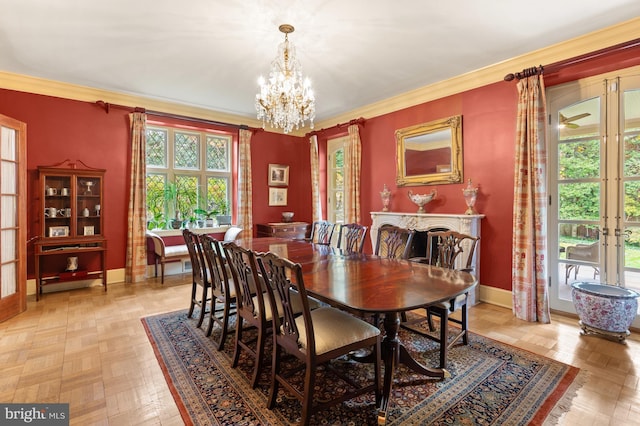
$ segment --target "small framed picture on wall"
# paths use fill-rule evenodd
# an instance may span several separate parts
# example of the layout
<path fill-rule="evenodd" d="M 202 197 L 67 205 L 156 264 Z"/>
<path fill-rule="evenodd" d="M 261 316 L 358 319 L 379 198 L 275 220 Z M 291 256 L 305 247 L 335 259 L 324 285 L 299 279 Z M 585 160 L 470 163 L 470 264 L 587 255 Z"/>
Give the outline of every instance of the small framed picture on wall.
<path fill-rule="evenodd" d="M 269 188 L 269 206 L 287 206 L 287 188 Z"/>
<path fill-rule="evenodd" d="M 285 165 L 275 164 L 269 164 L 268 186 L 287 186 L 289 179 L 289 166 Z"/>

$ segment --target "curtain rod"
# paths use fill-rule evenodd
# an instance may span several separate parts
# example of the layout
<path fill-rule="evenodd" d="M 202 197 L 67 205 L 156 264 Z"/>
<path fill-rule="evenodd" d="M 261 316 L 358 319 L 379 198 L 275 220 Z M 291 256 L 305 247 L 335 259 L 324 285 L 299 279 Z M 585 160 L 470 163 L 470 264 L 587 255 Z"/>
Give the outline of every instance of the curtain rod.
<path fill-rule="evenodd" d="M 595 51 L 550 64 L 543 67 L 543 66 L 528 68 L 520 72 L 507 74 L 504 78 L 504 81 L 510 81 L 514 79 L 520 79 L 535 75 L 541 74 L 545 71 L 549 73 L 553 73 L 558 71 L 562 68 L 568 66 L 595 59 L 605 55 L 624 51 L 628 49 L 640 46 L 640 38 L 622 43 Z"/>
<path fill-rule="evenodd" d="M 263 130 L 256 128 L 252 128 L 246 125 L 239 125 L 199 118 L 186 116 L 182 115 L 150 110 L 140 107 L 132 107 L 109 103 L 99 100 L 94 103 L 99 106 L 105 109 L 105 113 L 109 113 L 110 108 L 115 108 L 127 110 L 131 112 L 138 112 L 160 117 L 178 119 L 182 120 L 215 125 L 225 127 L 230 127 L 232 128 L 256 131 Z"/>
<path fill-rule="evenodd" d="M 349 126 L 355 124 L 363 124 L 367 121 L 362 117 L 359 117 L 361 118 L 351 120 L 348 122 L 337 124 L 333 126 L 326 128 L 321 129 L 312 131 L 306 134 L 305 133 L 305 137 L 308 137 L 331 129 L 345 127 L 345 126 Z"/>

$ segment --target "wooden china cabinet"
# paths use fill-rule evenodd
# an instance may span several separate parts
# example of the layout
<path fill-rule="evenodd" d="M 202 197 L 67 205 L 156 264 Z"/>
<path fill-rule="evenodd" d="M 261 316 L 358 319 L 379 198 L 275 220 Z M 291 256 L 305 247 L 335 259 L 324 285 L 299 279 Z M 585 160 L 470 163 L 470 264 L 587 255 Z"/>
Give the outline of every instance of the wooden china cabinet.
<path fill-rule="evenodd" d="M 38 166 L 39 179 L 38 194 L 40 204 L 39 215 L 40 229 L 39 238 L 35 243 L 35 272 L 37 301 L 40 298 L 43 286 L 54 283 L 101 278 L 105 292 L 107 288 L 106 259 L 107 242 L 104 235 L 104 169 L 91 168 L 81 161 L 72 162 L 66 159 L 65 162 L 50 166 Z"/>

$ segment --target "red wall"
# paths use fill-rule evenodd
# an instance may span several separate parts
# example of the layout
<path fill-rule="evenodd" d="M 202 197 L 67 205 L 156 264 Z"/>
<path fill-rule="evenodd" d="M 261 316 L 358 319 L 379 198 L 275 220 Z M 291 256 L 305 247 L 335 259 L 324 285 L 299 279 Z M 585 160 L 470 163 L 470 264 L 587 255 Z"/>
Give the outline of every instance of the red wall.
<path fill-rule="evenodd" d="M 290 211 L 294 212 L 294 221 L 301 221 L 310 222 L 312 218 L 311 194 L 310 155 L 309 141 L 305 138 L 259 131 L 253 135 L 251 144 L 253 193 L 253 213 L 254 235 L 257 223 L 281 222 L 281 212 Z M 287 188 L 287 206 L 268 206 L 268 164 L 280 164 L 289 166 L 289 184 Z"/>
<path fill-rule="evenodd" d="M 108 241 L 107 269 L 123 268 L 125 263 L 126 231 L 127 226 L 126 215 L 129 181 L 127 167 L 129 160 L 129 125 L 127 113 L 121 110 L 114 109 L 108 114 L 101 108 L 93 104 L 52 97 L 0 89 L 0 113 L 27 123 L 27 156 L 28 178 L 27 184 L 28 238 L 39 235 L 38 213 L 40 208 L 37 181 L 37 167 L 41 165 L 51 165 L 62 162 L 66 159 L 82 161 L 92 167 L 106 169 L 104 184 L 105 199 L 102 207 L 106 237 Z M 28 264 L 29 276 L 33 276 L 33 246 L 27 248 L 30 257 Z"/>
<path fill-rule="evenodd" d="M 502 82 L 495 84 L 367 120 L 360 132 L 362 144 L 361 205 L 361 223 L 371 227 L 370 212 L 382 210 L 380 194 L 385 183 L 392 193 L 390 210 L 400 212 L 417 211 L 417 206 L 408 199 L 408 192 L 425 193 L 437 189 L 437 197 L 425 207 L 427 212 L 462 214 L 467 209 L 461 192 L 466 183 L 445 185 L 396 186 L 396 147 L 395 130 L 451 116 L 463 115 L 463 163 L 465 181 L 470 178 L 480 187 L 476 208 L 481 213 L 486 215 L 482 222 L 481 253 L 503 253 L 499 256 L 481 255 L 481 280 L 483 284 L 506 289 L 511 289 L 511 233 L 513 189 L 513 166 L 517 91 L 514 84 Z M 344 133 L 343 129 L 324 132 L 318 137 L 324 146 L 327 140 Z M 372 252 L 369 238 L 364 249 Z"/>

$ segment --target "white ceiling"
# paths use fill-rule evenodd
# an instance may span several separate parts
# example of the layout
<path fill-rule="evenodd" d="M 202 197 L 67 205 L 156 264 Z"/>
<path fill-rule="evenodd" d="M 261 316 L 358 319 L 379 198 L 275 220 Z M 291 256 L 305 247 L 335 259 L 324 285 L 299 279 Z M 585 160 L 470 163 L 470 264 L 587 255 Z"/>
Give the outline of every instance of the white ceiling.
<path fill-rule="evenodd" d="M 317 122 L 378 101 L 515 57 L 640 16 L 640 0 L 541 0 L 519 3 L 512 0 L 431 0 L 52 0 L 0 0 L 0 71 L 15 73 L 205 108 L 255 119 L 254 103 L 258 75 L 267 75 L 278 46 L 284 38 L 277 28 L 282 23 L 292 24 L 296 30 L 289 38 L 295 44 L 303 71 L 312 80 L 317 102 Z"/>

